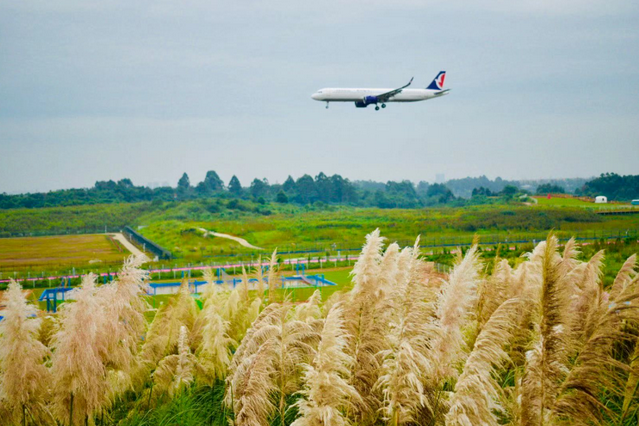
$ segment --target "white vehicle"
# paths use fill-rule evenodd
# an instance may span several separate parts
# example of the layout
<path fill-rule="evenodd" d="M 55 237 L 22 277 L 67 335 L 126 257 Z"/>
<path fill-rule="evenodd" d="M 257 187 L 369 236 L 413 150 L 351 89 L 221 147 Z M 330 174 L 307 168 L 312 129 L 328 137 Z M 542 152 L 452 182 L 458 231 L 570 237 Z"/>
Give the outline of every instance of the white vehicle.
<path fill-rule="evenodd" d="M 386 102 L 413 102 L 422 101 L 439 97 L 447 94 L 451 89 L 443 90 L 444 82 L 446 75 L 446 71 L 441 71 L 426 89 L 405 89 L 412 84 L 413 78 L 405 85 L 396 89 L 354 88 L 325 88 L 319 90 L 311 96 L 312 99 L 326 102 L 326 108 L 328 108 L 330 102 L 354 102 L 356 107 L 360 108 L 364 108 L 371 104 L 375 104 L 375 111 L 386 107 Z"/>

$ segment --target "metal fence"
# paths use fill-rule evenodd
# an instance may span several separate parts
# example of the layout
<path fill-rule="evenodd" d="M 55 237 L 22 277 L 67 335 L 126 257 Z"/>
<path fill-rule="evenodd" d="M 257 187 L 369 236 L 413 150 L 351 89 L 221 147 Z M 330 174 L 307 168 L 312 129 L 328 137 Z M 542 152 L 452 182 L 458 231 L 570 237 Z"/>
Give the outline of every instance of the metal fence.
<path fill-rule="evenodd" d="M 124 235 L 131 241 L 143 246 L 144 250 L 150 251 L 154 254 L 160 259 L 172 259 L 172 255 L 170 251 L 167 250 L 145 237 L 135 231 L 129 226 L 127 226 L 124 231 Z"/>

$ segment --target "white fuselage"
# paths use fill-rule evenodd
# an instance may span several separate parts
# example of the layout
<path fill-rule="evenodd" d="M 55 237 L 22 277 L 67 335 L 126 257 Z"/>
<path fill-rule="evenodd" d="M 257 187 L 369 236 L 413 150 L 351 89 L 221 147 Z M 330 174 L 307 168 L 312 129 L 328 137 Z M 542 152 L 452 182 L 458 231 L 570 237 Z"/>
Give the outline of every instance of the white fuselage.
<path fill-rule="evenodd" d="M 356 102 L 361 101 L 368 96 L 376 96 L 394 90 L 387 88 L 325 88 L 319 90 L 311 96 L 313 100 L 329 102 Z M 385 102 L 414 102 L 427 100 L 447 94 L 447 92 L 442 93 L 442 91 L 425 89 L 405 89 L 401 92 L 391 97 Z"/>

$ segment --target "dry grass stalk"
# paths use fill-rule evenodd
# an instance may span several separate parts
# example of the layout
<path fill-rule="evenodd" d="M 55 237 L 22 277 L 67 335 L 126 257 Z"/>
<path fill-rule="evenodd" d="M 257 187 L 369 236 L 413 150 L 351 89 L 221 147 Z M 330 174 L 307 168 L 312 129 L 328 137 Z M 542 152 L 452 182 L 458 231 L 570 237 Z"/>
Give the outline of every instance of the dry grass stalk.
<path fill-rule="evenodd" d="M 218 380 L 222 380 L 226 377 L 226 373 L 231 357 L 231 348 L 238 344 L 228 336 L 228 330 L 231 323 L 224 319 L 219 313 L 216 305 L 212 303 L 207 303 L 204 307 L 200 314 L 204 324 L 202 331 L 202 340 L 198 352 L 198 358 L 200 358 L 204 371 L 206 371 L 206 380 L 211 384 Z"/>
<path fill-rule="evenodd" d="M 190 293 L 188 285 L 188 281 L 184 280 L 176 297 L 170 299 L 168 303 L 159 309 L 154 320 L 147 333 L 145 341 L 141 351 L 141 365 L 135 375 L 142 378 L 147 377 L 161 359 L 168 355 L 177 353 L 180 329 L 183 325 L 190 329 L 194 327 L 198 311 L 197 305 Z"/>
<path fill-rule="evenodd" d="M 400 281 L 393 283 L 395 295 L 392 299 L 391 306 L 393 313 L 390 322 L 390 328 L 386 338 L 387 349 L 380 352 L 380 356 L 383 360 L 381 371 L 376 387 L 381 388 L 384 397 L 383 414 L 390 424 L 396 426 L 414 422 L 417 411 L 425 407 L 430 409 L 424 385 L 424 373 L 432 369 L 428 355 L 430 327 L 429 321 L 433 314 L 430 290 L 428 286 L 421 278 L 419 271 L 421 262 L 418 258 L 418 241 L 413 249 L 405 249 L 400 257 L 404 258 L 408 257 L 407 273 L 400 276 Z"/>
<path fill-rule="evenodd" d="M 353 401 L 357 401 L 359 397 L 354 387 L 348 383 L 351 366 L 354 360 L 345 352 L 348 337 L 345 333 L 342 308 L 338 305 L 329 311 L 324 322 L 317 351 L 312 363 L 305 366 L 304 379 L 304 388 L 300 393 L 304 396 L 296 404 L 299 409 L 300 416 L 291 426 L 344 426 L 350 424 L 344 412 Z"/>
<path fill-rule="evenodd" d="M 257 265 L 254 269 L 253 276 L 257 281 L 256 288 L 258 297 L 263 298 L 264 296 L 266 285 L 265 283 L 264 272 L 262 264 L 261 256 L 259 256 L 257 261 Z"/>
<path fill-rule="evenodd" d="M 635 288 L 626 287 L 616 298 L 610 300 L 600 292 L 594 302 L 595 308 L 592 316 L 593 329 L 578 352 L 570 371 L 560 388 L 551 415 L 551 423 L 568 422 L 575 424 L 602 424 L 603 418 L 602 413 L 615 415 L 601 403 L 601 393 L 603 389 L 608 396 L 622 397 L 625 389 L 623 378 L 629 367 L 614 356 L 613 346 L 635 338 L 624 331 L 629 324 L 636 328 L 639 324 L 639 291 Z"/>
<path fill-rule="evenodd" d="M 49 351 L 37 338 L 40 321 L 36 316 L 37 310 L 35 306 L 27 303 L 20 285 L 11 278 L 8 289 L 4 294 L 3 303 L 7 306 L 3 313 L 4 318 L 0 323 L 0 398 L 7 413 L 4 421 L 12 419 L 17 423 L 25 423 L 30 418 L 42 423 L 49 423 L 52 419 L 45 405 L 49 395 L 48 385 L 50 381 L 50 374 L 43 362 L 51 355 Z"/>
<path fill-rule="evenodd" d="M 525 303 L 530 303 L 523 298 L 508 299 L 498 307 L 484 326 L 475 343 L 473 350 L 467 359 L 462 373 L 457 382 L 450 403 L 450 409 L 446 416 L 446 424 L 453 426 L 468 426 L 477 425 L 496 426 L 500 423 L 494 412 L 499 408 L 498 402 L 501 389 L 495 380 L 494 373 L 503 366 L 508 357 L 504 347 L 512 336 L 512 332 L 517 326 L 517 317 Z"/>
<path fill-rule="evenodd" d="M 456 367 L 465 355 L 466 344 L 464 339 L 463 330 L 467 323 L 477 296 L 476 291 L 479 280 L 479 262 L 477 250 L 477 246 L 473 246 L 453 269 L 447 281 L 442 284 L 436 304 L 436 317 L 433 323 L 435 332 L 431 342 L 430 358 L 433 369 L 429 374 L 429 379 L 433 384 L 438 385 L 448 378 L 453 378 L 457 376 L 458 372 Z"/>
<path fill-rule="evenodd" d="M 526 355 L 527 359 L 525 372 L 521 386 L 521 394 L 522 425 L 543 425 L 551 410 L 558 392 L 560 383 L 564 379 L 567 369 L 569 346 L 570 325 L 568 316 L 570 299 L 569 294 L 571 287 L 560 275 L 559 269 L 561 258 L 557 253 L 557 239 L 551 234 L 543 246 L 544 252 L 540 257 L 536 256 L 534 251 L 531 260 L 539 262 L 542 279 L 541 287 L 537 297 L 536 318 L 536 330 L 532 348 Z"/>
<path fill-rule="evenodd" d="M 123 267 L 116 280 L 99 288 L 97 295 L 104 317 L 103 321 L 104 325 L 102 336 L 104 352 L 102 356 L 106 367 L 124 373 L 116 375 L 121 379 L 129 376 L 136 363 L 141 337 L 146 330 L 147 324 L 144 313 L 149 307 L 141 296 L 146 293 L 146 283 L 147 273 L 140 268 L 147 259 L 143 256 L 137 257 L 131 256 L 125 262 Z M 117 379 L 118 389 L 122 390 L 124 381 Z"/>
<path fill-rule="evenodd" d="M 272 303 L 278 301 L 279 297 L 279 291 L 282 286 L 281 278 L 278 272 L 277 253 L 277 249 L 275 249 L 269 259 L 269 263 L 267 280 L 268 282 L 268 303 Z"/>
<path fill-rule="evenodd" d="M 108 384 L 106 378 L 106 368 L 102 360 L 105 350 L 103 338 L 104 318 L 102 306 L 96 295 L 95 277 L 92 273 L 83 278 L 82 288 L 74 290 L 76 302 L 62 305 L 60 309 L 61 327 L 54 337 L 53 342 L 54 351 L 52 359 L 53 393 L 53 411 L 58 420 L 64 424 L 81 425 L 95 413 L 108 403 Z"/>
<path fill-rule="evenodd" d="M 271 304 L 265 310 L 265 314 L 257 319 L 254 325 L 245 338 L 248 342 L 242 342 L 235 355 L 232 366 L 233 375 L 228 378 L 229 385 L 226 400 L 234 408 L 237 426 L 245 425 L 262 424 L 277 410 L 282 423 L 284 425 L 285 398 L 299 389 L 301 366 L 309 361 L 313 353 L 314 344 L 318 337 L 309 324 L 295 319 L 289 315 L 290 305 Z M 273 392 L 280 401 L 275 406 L 271 399 Z"/>
<path fill-rule="evenodd" d="M 353 270 L 354 287 L 344 308 L 344 319 L 347 332 L 350 336 L 348 352 L 354 359 L 351 375 L 351 383 L 362 397 L 361 402 L 357 401 L 353 410 L 350 414 L 356 423 L 361 424 L 374 421 L 378 414 L 382 398 L 381 393 L 372 391 L 378 379 L 380 371 L 380 361 L 377 354 L 385 348 L 384 342 L 388 324 L 385 318 L 389 311 L 385 307 L 385 292 L 380 284 L 381 271 L 380 266 L 382 256 L 381 252 L 383 239 L 379 233 L 379 229 L 366 236 L 366 241 L 361 254 Z"/>
<path fill-rule="evenodd" d="M 165 357 L 159 364 L 153 375 L 155 393 L 161 395 L 165 392 L 172 398 L 179 394 L 193 382 L 195 368 L 197 361 L 189 349 L 188 336 L 188 330 L 185 325 L 180 327 L 178 342 L 178 353 Z"/>

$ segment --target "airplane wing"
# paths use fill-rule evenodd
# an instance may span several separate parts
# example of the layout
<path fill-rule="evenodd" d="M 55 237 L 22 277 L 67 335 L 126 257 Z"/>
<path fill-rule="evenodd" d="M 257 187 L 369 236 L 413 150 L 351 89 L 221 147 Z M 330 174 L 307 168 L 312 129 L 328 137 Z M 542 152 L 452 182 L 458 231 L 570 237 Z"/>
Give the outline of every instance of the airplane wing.
<path fill-rule="evenodd" d="M 376 95 L 377 99 L 382 102 L 388 101 L 391 97 L 396 95 L 402 92 L 402 90 L 411 85 L 413 78 L 411 78 L 409 82 L 405 85 L 399 88 L 384 93 L 379 95 Z"/>

